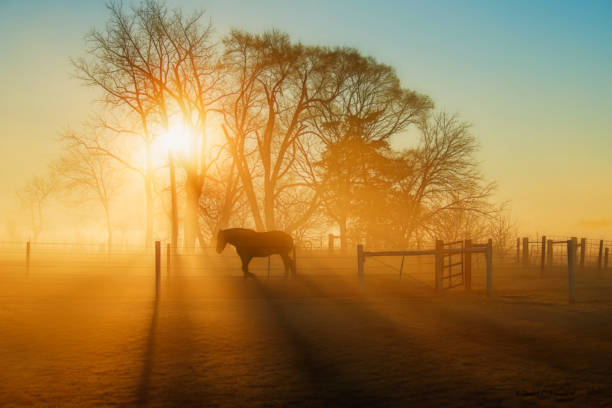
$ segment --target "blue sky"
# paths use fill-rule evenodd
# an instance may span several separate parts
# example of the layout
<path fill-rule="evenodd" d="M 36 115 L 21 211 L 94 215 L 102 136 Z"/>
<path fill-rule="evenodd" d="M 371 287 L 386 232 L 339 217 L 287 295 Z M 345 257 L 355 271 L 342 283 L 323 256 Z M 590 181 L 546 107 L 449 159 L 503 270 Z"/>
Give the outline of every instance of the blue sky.
<path fill-rule="evenodd" d="M 437 108 L 458 114 L 471 124 L 483 147 L 479 155 L 486 177 L 499 182 L 499 198 L 512 200 L 514 213 L 524 232 L 577 233 L 588 223 L 589 235 L 612 235 L 612 192 L 608 181 L 612 175 L 612 4 L 608 1 L 413 1 L 168 1 L 187 10 L 204 8 L 221 36 L 234 26 L 255 32 L 277 27 L 306 44 L 349 45 L 394 67 L 405 86 L 432 96 Z M 0 200 L 0 210 L 12 206 L 12 192 L 54 155 L 53 141 L 64 127 L 82 122 L 91 108 L 92 93 L 70 77 L 69 57 L 84 54 L 83 36 L 91 26 L 102 26 L 107 16 L 103 1 L 28 1 L 0 0 L 0 160 L 0 181 L 7 192 Z M 604 228 L 596 229 L 597 222 L 609 224 L 610 234 Z"/>

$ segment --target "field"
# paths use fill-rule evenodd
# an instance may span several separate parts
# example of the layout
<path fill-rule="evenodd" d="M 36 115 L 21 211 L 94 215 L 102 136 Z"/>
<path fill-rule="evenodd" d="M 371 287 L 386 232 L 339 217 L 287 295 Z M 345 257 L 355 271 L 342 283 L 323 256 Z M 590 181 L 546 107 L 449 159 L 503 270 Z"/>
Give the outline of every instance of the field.
<path fill-rule="evenodd" d="M 407 263 L 401 280 L 397 272 L 399 259 L 367 260 L 365 286 L 360 292 L 353 257 L 330 256 L 322 253 L 298 257 L 299 277 L 283 280 L 279 262 L 273 259 L 270 279 L 265 258 L 252 265 L 258 279 L 242 279 L 238 261 L 229 249 L 221 256 L 213 254 L 176 257 L 168 273 L 163 259 L 161 295 L 156 298 L 151 254 L 128 253 L 109 256 L 102 254 L 72 255 L 34 249 L 30 271 L 26 276 L 22 253 L 3 252 L 0 269 L 0 407 L 43 406 L 82 407 L 93 406 L 463 406 L 612 406 L 612 272 L 591 270 L 577 272 L 575 305 L 567 303 L 566 274 L 563 268 L 546 271 L 541 278 L 537 269 L 519 269 L 494 263 L 494 296 L 485 296 L 482 264 L 474 273 L 474 289 L 469 293 L 460 288 L 437 294 L 432 290 L 433 272 L 430 264 Z"/>

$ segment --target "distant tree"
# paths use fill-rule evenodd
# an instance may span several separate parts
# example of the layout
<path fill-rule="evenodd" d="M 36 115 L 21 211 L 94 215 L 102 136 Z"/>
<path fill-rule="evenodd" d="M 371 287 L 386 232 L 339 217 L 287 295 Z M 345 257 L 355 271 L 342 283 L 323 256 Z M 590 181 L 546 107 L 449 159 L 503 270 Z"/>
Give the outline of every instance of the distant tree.
<path fill-rule="evenodd" d="M 200 201 L 200 217 L 204 225 L 204 229 L 208 232 L 209 239 L 216 239 L 216 233 L 221 229 L 227 228 L 234 222 L 238 225 L 245 226 L 249 224 L 249 210 L 235 165 L 230 157 L 225 157 L 224 160 L 217 161 L 203 187 L 203 192 Z"/>
<path fill-rule="evenodd" d="M 394 157 L 394 153 L 384 141 L 369 141 L 356 137 L 346 139 L 335 143 L 328 146 L 319 165 L 323 174 L 321 186 L 325 213 L 339 226 L 341 247 L 346 250 L 349 235 L 358 240 L 368 239 L 370 245 L 379 226 L 386 225 L 380 223 L 380 218 L 385 218 L 389 216 L 389 202 L 392 198 L 391 192 L 395 185 L 403 175 L 401 168 L 403 162 Z"/>
<path fill-rule="evenodd" d="M 421 226 L 421 231 L 428 239 L 430 246 L 434 239 L 441 239 L 445 241 L 455 241 L 469 239 L 476 241 L 480 241 L 488 238 L 486 235 L 488 223 L 493 215 L 482 216 L 482 214 L 473 212 L 463 209 L 455 209 L 440 212 L 428 223 Z"/>
<path fill-rule="evenodd" d="M 27 209 L 30 214 L 30 224 L 32 235 L 32 240 L 36 243 L 45 225 L 44 208 L 50 197 L 56 191 L 57 185 L 57 178 L 52 172 L 45 176 L 35 176 L 28 181 L 24 188 L 17 193 L 20 202 L 23 208 Z"/>
<path fill-rule="evenodd" d="M 99 141 L 101 136 L 85 136 L 69 130 L 62 136 L 63 148 L 60 158 L 52 164 L 53 171 L 57 174 L 59 185 L 64 193 L 71 197 L 76 197 L 80 203 L 92 199 L 100 204 L 103 209 L 107 233 L 107 249 L 111 249 L 113 241 L 113 227 L 111 215 L 111 203 L 122 183 L 122 175 L 117 163 L 109 156 L 90 148 L 93 139 Z"/>
<path fill-rule="evenodd" d="M 337 95 L 327 103 L 314 105 L 311 122 L 324 142 L 326 150 L 322 162 L 318 164 L 324 168 L 322 187 L 325 193 L 324 206 L 328 214 L 339 226 L 341 247 L 346 249 L 348 224 L 355 215 L 356 186 L 360 185 L 362 199 L 373 198 L 372 191 L 378 183 L 383 183 L 378 188 L 392 188 L 391 179 L 398 178 L 393 165 L 385 165 L 393 161 L 389 143 L 391 138 L 399 134 L 412 124 L 421 122 L 433 105 L 429 98 L 411 90 L 402 88 L 394 70 L 389 66 L 378 63 L 373 59 L 361 56 L 357 51 L 350 49 L 337 50 L 340 62 L 337 66 L 338 72 L 334 73 L 336 78 L 341 78 L 342 85 Z M 366 177 L 368 167 L 371 177 Z"/>
<path fill-rule="evenodd" d="M 410 169 L 409 176 L 404 178 L 398 186 L 398 199 L 403 203 L 401 213 L 395 213 L 395 219 L 402 228 L 402 237 L 409 242 L 417 235 L 428 236 L 431 241 L 440 233 L 441 220 L 447 215 L 469 213 L 484 216 L 490 216 L 498 212 L 498 208 L 490 203 L 490 197 L 496 186 L 485 181 L 474 155 L 478 147 L 476 139 L 469 131 L 469 125 L 460 121 L 457 117 L 443 113 L 437 113 L 420 124 L 420 140 L 417 147 L 405 151 L 402 155 Z"/>
<path fill-rule="evenodd" d="M 510 211 L 507 207 L 507 203 L 503 203 L 498 213 L 491 217 L 489 217 L 486 226 L 486 236 L 492 239 L 495 253 L 499 256 L 504 257 L 511 255 L 511 252 L 514 247 L 514 241 L 517 235 L 517 228 L 516 223 L 512 220 Z"/>

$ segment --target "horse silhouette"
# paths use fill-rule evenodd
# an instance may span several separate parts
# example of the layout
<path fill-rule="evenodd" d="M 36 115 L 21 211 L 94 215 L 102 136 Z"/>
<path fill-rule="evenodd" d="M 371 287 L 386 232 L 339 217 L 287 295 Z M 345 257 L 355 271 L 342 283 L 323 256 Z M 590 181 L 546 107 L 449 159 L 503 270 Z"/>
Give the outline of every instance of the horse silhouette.
<path fill-rule="evenodd" d="M 245 277 L 254 277 L 255 275 L 248 271 L 248 265 L 253 257 L 266 257 L 275 254 L 279 254 L 283 261 L 285 270 L 285 278 L 291 270 L 292 275 L 295 275 L 295 260 L 291 260 L 289 254 L 294 248 L 293 238 L 287 233 L 280 231 L 257 232 L 251 229 L 233 228 L 219 231 L 217 237 L 217 242 L 216 251 L 220 254 L 228 243 L 234 246 L 242 262 L 242 270 Z"/>

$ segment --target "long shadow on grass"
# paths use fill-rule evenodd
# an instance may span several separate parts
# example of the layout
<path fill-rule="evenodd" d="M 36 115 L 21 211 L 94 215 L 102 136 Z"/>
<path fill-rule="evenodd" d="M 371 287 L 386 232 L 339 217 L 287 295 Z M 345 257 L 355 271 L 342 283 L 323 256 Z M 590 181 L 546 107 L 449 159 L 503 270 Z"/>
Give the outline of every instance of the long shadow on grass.
<path fill-rule="evenodd" d="M 347 373 L 336 369 L 319 353 L 315 344 L 311 343 L 305 335 L 299 329 L 300 324 L 291 318 L 284 309 L 282 301 L 275 300 L 273 294 L 268 287 L 257 279 L 253 279 L 254 285 L 265 304 L 268 314 L 273 317 L 277 327 L 281 329 L 294 353 L 294 361 L 295 369 L 303 376 L 310 393 L 309 398 L 309 405 L 322 406 L 372 406 L 386 402 L 388 397 L 381 393 L 371 393 L 355 384 L 346 381 Z"/>
<path fill-rule="evenodd" d="M 584 387 L 602 388 L 611 373 L 612 358 L 597 345 L 591 349 L 576 342 L 565 342 L 562 338 L 572 338 L 571 329 L 562 326 L 564 333 L 558 333 L 554 326 L 551 331 L 550 319 L 559 317 L 561 312 L 556 312 L 546 309 L 541 321 L 543 330 L 526 331 L 513 326 L 511 322 L 520 322 L 524 311 L 501 309 L 507 319 L 498 319 L 499 313 L 483 311 L 475 314 L 473 310 L 455 309 L 450 304 L 426 302 L 435 309 L 428 311 L 427 317 L 434 321 L 437 315 L 442 316 L 452 329 L 450 340 L 445 343 L 472 344 L 481 350 L 480 354 L 490 356 L 490 364 L 469 367 L 479 367 L 494 373 L 495 367 L 500 367 L 505 372 L 502 389 L 525 386 L 520 384 L 521 378 L 535 388 L 543 382 L 553 384 L 552 398 L 569 398 L 573 400 L 573 389 L 580 389 L 581 385 L 553 385 L 568 382 L 584 383 Z M 404 329 L 398 327 L 374 309 L 370 301 L 356 302 L 349 307 L 335 299 L 332 299 L 346 314 L 365 321 L 380 321 L 379 327 L 384 327 L 391 337 L 401 337 L 403 343 L 410 351 L 431 360 L 426 364 L 437 371 L 441 368 L 440 360 L 424 342 Z M 493 379 L 472 370 L 445 368 L 439 372 L 446 377 L 462 377 L 466 379 L 469 387 L 480 382 L 483 388 L 490 387 L 494 389 L 499 386 Z M 301 276 L 299 281 L 319 297 L 325 293 L 316 281 L 306 276 Z M 547 373 L 547 378 L 540 378 L 521 369 L 525 362 Z M 444 349 L 440 355 L 452 359 L 456 358 L 470 360 L 464 356 L 454 354 L 448 355 Z M 583 325 L 582 319 L 570 326 L 574 330 Z M 514 374 L 508 370 L 507 363 L 518 367 Z M 600 343 L 605 335 L 598 334 L 596 337 Z M 444 328 L 439 330 L 439 336 L 445 336 Z M 530 320 L 537 322 L 538 316 L 531 316 Z M 450 388 L 445 392 L 453 392 Z"/>
<path fill-rule="evenodd" d="M 400 327 L 372 307 L 367 298 L 357 298 L 348 302 L 344 299 L 329 298 L 327 292 L 314 280 L 307 276 L 301 275 L 297 281 L 319 298 L 327 297 L 344 320 L 357 327 L 357 334 L 349 335 L 342 331 L 337 331 L 338 343 L 352 349 L 353 359 L 358 359 L 361 373 L 359 379 L 364 388 L 379 388 L 376 393 L 385 395 L 394 404 L 404 404 L 411 403 L 420 406 L 435 406 L 447 398 L 453 398 L 453 406 L 494 406 L 499 405 L 500 398 L 514 398 L 513 393 L 506 389 L 501 389 L 487 379 L 486 374 L 475 372 L 473 368 L 459 369 L 450 367 L 449 361 L 436 351 L 435 344 L 431 344 L 417 332 L 409 332 L 413 329 Z M 362 339 L 359 333 L 359 329 L 364 331 Z"/>
<path fill-rule="evenodd" d="M 146 340 L 142 369 L 136 395 L 137 402 L 141 405 L 178 406 L 182 407 L 195 406 L 207 406 L 209 386 L 205 384 L 200 376 L 193 372 L 193 366 L 202 362 L 195 361 L 194 353 L 201 352 L 201 344 L 194 343 L 194 333 L 189 310 L 186 305 L 185 281 L 179 276 L 173 275 L 171 280 L 165 279 L 161 289 L 163 293 L 163 304 L 159 295 L 154 298 L 152 313 Z M 181 267 L 177 259 L 174 272 L 179 272 Z M 160 321 L 160 309 L 163 305 L 162 319 Z"/>
<path fill-rule="evenodd" d="M 158 323 L 158 316 L 160 300 L 158 294 L 156 294 L 152 305 L 152 314 L 146 339 L 145 348 L 143 359 L 143 364 L 137 389 L 136 394 L 136 402 L 143 405 L 149 403 L 149 391 L 150 387 L 153 363 L 156 334 Z"/>
<path fill-rule="evenodd" d="M 484 314 L 480 315 L 470 315 L 453 310 L 448 310 L 449 318 L 459 322 L 463 326 L 477 326 L 479 336 L 471 336 L 472 341 L 481 341 L 484 347 L 494 344 L 497 350 L 503 350 L 507 354 L 514 357 L 536 362 L 546 367 L 564 372 L 573 372 L 576 368 L 576 360 L 593 368 L 597 367 L 604 368 L 607 377 L 611 374 L 612 356 L 608 353 L 604 353 L 598 348 L 591 350 L 582 343 L 561 341 L 563 337 L 570 338 L 583 333 L 579 329 L 583 322 L 579 321 L 570 328 L 565 328 L 560 332 L 552 326 L 553 330 L 548 330 L 553 318 L 558 318 L 560 312 L 554 313 L 547 311 L 541 313 L 543 330 L 523 331 Z M 605 325 L 596 337 L 591 326 L 590 337 L 594 337 L 601 343 L 609 343 L 609 330 Z M 507 314 L 516 316 L 506 320 L 511 321 L 527 317 L 513 311 Z M 535 315 L 530 320 L 537 321 Z"/>

